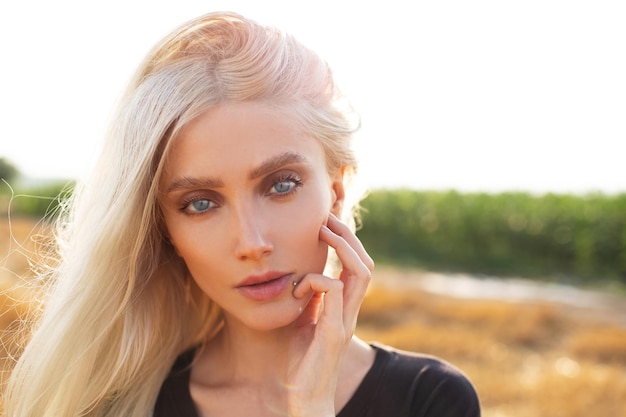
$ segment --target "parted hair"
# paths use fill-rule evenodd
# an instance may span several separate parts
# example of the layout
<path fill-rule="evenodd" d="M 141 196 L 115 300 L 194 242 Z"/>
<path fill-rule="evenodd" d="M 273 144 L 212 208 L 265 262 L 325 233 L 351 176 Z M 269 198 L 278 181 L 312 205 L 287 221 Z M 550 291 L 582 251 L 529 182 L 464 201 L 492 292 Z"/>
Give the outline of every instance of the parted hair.
<path fill-rule="evenodd" d="M 329 174 L 341 169 L 348 174 L 356 170 L 356 161 L 349 141 L 359 125 L 338 90 L 326 63 L 292 36 L 232 13 L 211 13 L 188 22 L 159 42 L 143 61 L 121 99 L 104 142 L 102 153 L 89 179 L 76 187 L 70 205 L 59 219 L 56 236 L 56 257 L 42 273 L 38 282 L 45 282 L 48 293 L 42 314 L 32 326 L 32 333 L 12 372 L 3 397 L 5 415 L 12 417 L 150 417 L 160 387 L 177 355 L 211 337 L 221 327 L 221 310 L 198 288 L 166 238 L 159 203 L 159 180 L 173 139 L 181 128 L 210 107 L 231 102 L 259 101 L 294 114 L 300 126 L 324 147 Z"/>

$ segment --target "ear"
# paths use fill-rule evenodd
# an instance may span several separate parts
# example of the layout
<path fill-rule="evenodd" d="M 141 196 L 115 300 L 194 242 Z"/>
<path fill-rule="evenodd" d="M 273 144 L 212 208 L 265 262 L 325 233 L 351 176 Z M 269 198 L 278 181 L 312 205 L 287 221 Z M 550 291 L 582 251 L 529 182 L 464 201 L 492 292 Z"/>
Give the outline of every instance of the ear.
<path fill-rule="evenodd" d="M 341 218 L 344 203 L 345 199 L 345 187 L 344 180 L 345 168 L 340 168 L 331 179 L 332 204 L 330 210 L 332 214 L 339 218 Z"/>

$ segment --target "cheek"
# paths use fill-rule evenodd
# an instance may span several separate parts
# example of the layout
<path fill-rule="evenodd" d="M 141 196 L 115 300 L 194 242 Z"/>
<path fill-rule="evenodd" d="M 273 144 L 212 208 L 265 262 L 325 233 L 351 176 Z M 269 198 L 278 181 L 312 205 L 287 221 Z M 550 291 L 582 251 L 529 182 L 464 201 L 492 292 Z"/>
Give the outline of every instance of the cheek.
<path fill-rule="evenodd" d="M 328 251 L 328 245 L 320 240 L 319 236 L 322 225 L 326 224 L 329 213 L 327 208 L 319 206 L 314 209 L 310 206 L 302 210 L 295 216 L 289 220 L 290 226 L 285 229 L 283 244 L 286 250 L 291 252 L 300 259 L 307 261 L 309 272 L 322 273 L 326 264 Z"/>
<path fill-rule="evenodd" d="M 215 255 L 222 256 L 218 252 L 220 248 L 220 240 L 215 238 L 215 233 L 207 233 L 207 228 L 203 225 L 185 223 L 179 224 L 169 229 L 171 242 L 175 249 L 177 255 L 182 258 L 191 272 L 198 268 L 199 263 L 202 268 L 213 263 Z"/>
<path fill-rule="evenodd" d="M 328 245 L 320 240 L 319 235 L 321 222 L 306 228 L 301 228 L 298 235 L 293 234 L 291 238 L 284 242 L 285 249 L 290 252 L 289 256 L 293 261 L 295 266 L 300 264 L 301 272 L 322 274 L 324 270 L 327 262 L 328 252 Z"/>

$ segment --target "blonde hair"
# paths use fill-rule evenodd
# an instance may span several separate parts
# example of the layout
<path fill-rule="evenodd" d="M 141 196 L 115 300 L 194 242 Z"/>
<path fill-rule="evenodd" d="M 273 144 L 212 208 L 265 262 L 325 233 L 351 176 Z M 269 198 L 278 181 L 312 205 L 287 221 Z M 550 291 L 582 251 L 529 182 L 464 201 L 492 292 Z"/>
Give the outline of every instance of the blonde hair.
<path fill-rule="evenodd" d="M 150 415 L 160 387 L 177 355 L 211 336 L 221 325 L 220 310 L 198 289 L 162 232 L 162 220 L 158 202 L 158 183 L 172 139 L 184 125 L 210 107 L 229 102 L 262 101 L 295 114 L 302 127 L 320 142 L 325 151 L 329 173 L 341 169 L 349 173 L 356 170 L 356 161 L 350 146 L 350 139 L 357 126 L 334 84 L 329 68 L 320 58 L 289 35 L 230 13 L 205 15 L 184 25 L 167 37 L 148 54 L 123 97 L 91 180 L 76 189 L 71 209 L 59 224 L 58 241 L 59 259 L 43 278 L 51 285 L 44 312 L 12 373 L 4 400 L 6 413 L 12 417 L 67 417 L 72 416 L 145 417 Z"/>

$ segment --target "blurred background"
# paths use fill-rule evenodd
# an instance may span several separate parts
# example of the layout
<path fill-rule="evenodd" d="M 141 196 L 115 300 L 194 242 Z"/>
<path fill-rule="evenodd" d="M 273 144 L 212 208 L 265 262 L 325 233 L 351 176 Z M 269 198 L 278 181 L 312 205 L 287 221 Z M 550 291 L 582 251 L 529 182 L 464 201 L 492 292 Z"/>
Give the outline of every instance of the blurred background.
<path fill-rule="evenodd" d="M 157 40 L 181 23 L 211 10 L 232 10 L 288 30 L 328 60 L 341 87 L 362 117 L 362 128 L 354 142 L 362 162 L 360 179 L 370 191 L 363 203 L 363 225 L 358 234 L 378 264 L 372 287 L 363 307 L 358 331 L 363 338 L 440 356 L 462 368 L 477 386 L 486 416 L 587 416 L 590 409 L 607 416 L 626 415 L 626 174 L 623 162 L 626 148 L 626 4 L 616 0 L 471 1 L 405 2 L 320 1 L 307 3 L 283 1 L 111 1 L 101 4 L 64 0 L 52 2 L 0 3 L 0 46 L 4 57 L 0 72 L 0 179 L 0 245 L 1 321 L 4 350 L 14 351 L 14 329 L 32 305 L 17 284 L 32 276 L 29 259 L 36 261 L 58 204 L 60 191 L 88 176 L 117 99 L 138 63 Z"/>

